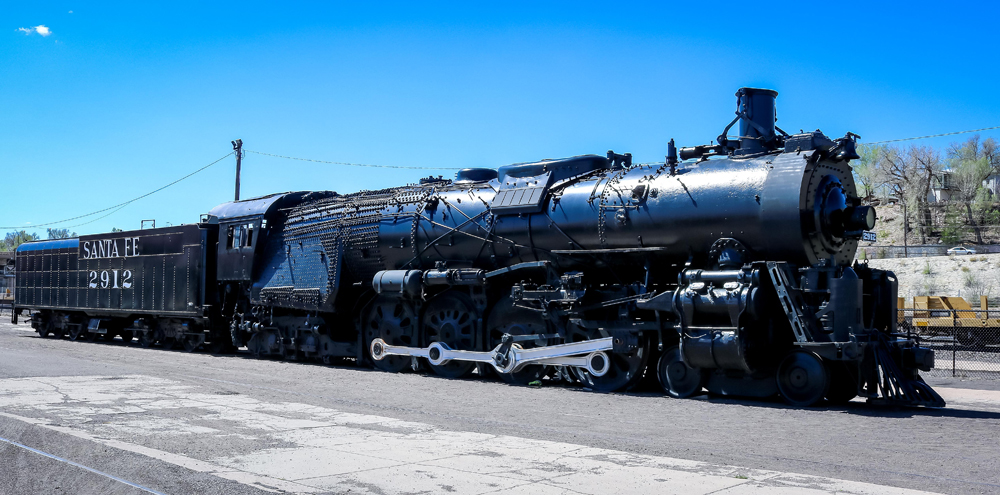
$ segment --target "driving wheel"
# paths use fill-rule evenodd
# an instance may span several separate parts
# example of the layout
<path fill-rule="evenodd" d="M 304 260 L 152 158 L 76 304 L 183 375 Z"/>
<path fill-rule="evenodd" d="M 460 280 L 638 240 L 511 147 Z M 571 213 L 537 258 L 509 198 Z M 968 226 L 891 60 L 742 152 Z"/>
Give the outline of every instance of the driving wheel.
<path fill-rule="evenodd" d="M 583 386 L 597 392 L 612 392 L 622 390 L 629 390 L 641 380 L 648 361 L 650 350 L 650 341 L 645 336 L 639 335 L 637 348 L 630 352 L 607 352 L 610 362 L 609 370 L 603 376 L 595 376 L 583 368 L 571 367 L 570 371 Z M 577 342 L 608 337 L 602 331 L 587 329 L 570 323 L 567 328 L 567 342 Z"/>
<path fill-rule="evenodd" d="M 476 350 L 476 324 L 479 317 L 468 297 L 460 293 L 450 292 L 441 295 L 431 301 L 425 311 L 422 319 L 424 336 L 422 345 L 425 347 L 434 342 L 440 342 L 455 350 Z M 470 375 L 477 366 L 474 362 L 453 360 L 440 365 L 430 364 L 430 368 L 438 375 L 450 378 L 458 378 Z"/>
<path fill-rule="evenodd" d="M 411 365 L 411 358 L 407 356 L 386 356 L 379 360 L 371 359 L 371 342 L 379 337 L 389 345 L 406 346 L 414 346 L 418 344 L 417 318 L 410 304 L 391 298 L 380 298 L 373 303 L 366 317 L 364 326 L 366 350 L 374 366 L 380 370 L 392 372 L 401 372 Z"/>
<path fill-rule="evenodd" d="M 491 310 L 487 322 L 487 339 L 490 350 L 499 346 L 505 333 L 513 336 L 524 335 L 546 334 L 546 323 L 539 312 L 516 306 L 511 298 L 507 296 L 500 300 Z M 500 378 L 507 383 L 525 385 L 541 379 L 551 370 L 551 366 L 535 365 L 528 365 L 513 373 L 497 373 Z M 544 339 L 517 342 L 522 348 L 529 348 L 549 345 L 548 341 Z"/>

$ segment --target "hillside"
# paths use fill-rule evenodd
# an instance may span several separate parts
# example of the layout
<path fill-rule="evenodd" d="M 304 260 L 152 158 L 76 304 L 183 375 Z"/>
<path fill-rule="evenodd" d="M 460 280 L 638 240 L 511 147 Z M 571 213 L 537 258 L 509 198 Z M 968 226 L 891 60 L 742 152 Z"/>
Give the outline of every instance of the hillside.
<path fill-rule="evenodd" d="M 895 272 L 899 282 L 899 296 L 908 298 L 923 295 L 963 296 L 978 305 L 979 295 L 985 295 L 1000 302 L 1000 254 L 988 254 L 986 255 L 942 256 L 887 259 L 870 259 L 869 263 L 871 267 Z"/>
<path fill-rule="evenodd" d="M 952 217 L 952 223 L 959 222 L 958 230 L 961 238 L 958 243 L 942 243 L 942 234 L 948 222 L 946 215 L 949 205 L 942 203 L 932 203 L 930 207 L 931 218 L 930 227 L 926 230 L 925 237 L 922 242 L 917 227 L 913 222 L 913 216 L 911 211 L 910 230 L 907 239 L 907 244 L 911 246 L 920 245 L 945 245 L 950 246 L 958 244 L 974 246 L 976 242 L 976 237 L 972 228 L 964 225 L 961 221 L 964 217 Z M 886 246 L 904 246 L 903 231 L 903 207 L 897 204 L 893 205 L 883 205 L 876 207 L 878 217 L 875 229 L 879 240 L 873 245 L 869 243 L 862 243 L 861 248 L 865 250 L 867 258 L 879 258 L 886 257 L 886 252 L 880 252 L 879 247 Z M 981 233 L 984 244 L 1000 244 L 1000 229 L 989 227 L 981 227 Z M 951 205 L 953 215 L 958 207 Z"/>

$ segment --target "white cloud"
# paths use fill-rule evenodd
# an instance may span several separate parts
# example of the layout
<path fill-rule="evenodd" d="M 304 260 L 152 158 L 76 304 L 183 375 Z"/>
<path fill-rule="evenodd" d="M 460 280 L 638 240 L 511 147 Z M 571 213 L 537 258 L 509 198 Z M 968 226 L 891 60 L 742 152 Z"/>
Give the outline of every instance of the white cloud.
<path fill-rule="evenodd" d="M 32 27 L 26 28 L 22 27 L 17 29 L 16 31 L 22 32 L 26 35 L 29 35 L 33 33 L 37 33 L 44 37 L 51 34 L 51 29 L 44 25 L 39 25 Z"/>

